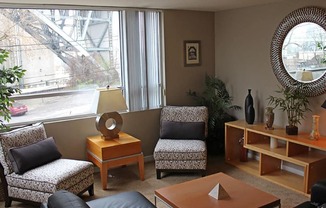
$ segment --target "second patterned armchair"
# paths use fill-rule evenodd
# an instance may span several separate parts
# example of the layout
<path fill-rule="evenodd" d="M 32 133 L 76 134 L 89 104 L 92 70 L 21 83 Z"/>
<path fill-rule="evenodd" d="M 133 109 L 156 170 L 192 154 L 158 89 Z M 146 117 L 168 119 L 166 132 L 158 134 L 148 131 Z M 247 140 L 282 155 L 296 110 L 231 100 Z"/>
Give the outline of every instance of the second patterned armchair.
<path fill-rule="evenodd" d="M 205 140 L 207 133 L 208 111 L 206 107 L 202 106 L 167 106 L 162 108 L 160 119 L 160 137 L 154 150 L 154 154 L 155 166 L 157 174 L 157 179 L 161 179 L 161 172 L 193 171 L 199 171 L 204 175 L 206 174 L 207 156 L 207 150 Z"/>

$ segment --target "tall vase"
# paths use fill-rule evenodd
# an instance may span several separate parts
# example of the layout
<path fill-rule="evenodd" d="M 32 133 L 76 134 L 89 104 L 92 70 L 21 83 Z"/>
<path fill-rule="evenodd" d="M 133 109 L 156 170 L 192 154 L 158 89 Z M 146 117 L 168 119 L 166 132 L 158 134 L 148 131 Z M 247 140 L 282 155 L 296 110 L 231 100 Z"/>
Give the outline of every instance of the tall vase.
<path fill-rule="evenodd" d="M 248 95 L 246 96 L 245 103 L 245 119 L 248 124 L 252 124 L 254 123 L 255 115 L 255 111 L 253 105 L 253 99 L 251 93 L 251 89 L 248 89 Z"/>
<path fill-rule="evenodd" d="M 315 140 L 319 139 L 320 135 L 319 130 L 319 117 L 321 116 L 315 115 L 311 116 L 313 117 L 313 121 L 312 130 L 310 135 L 310 139 Z"/>
<path fill-rule="evenodd" d="M 266 107 L 265 118 L 265 128 L 271 130 L 275 129 L 271 126 L 273 126 L 274 119 L 274 115 L 273 108 L 271 107 Z"/>

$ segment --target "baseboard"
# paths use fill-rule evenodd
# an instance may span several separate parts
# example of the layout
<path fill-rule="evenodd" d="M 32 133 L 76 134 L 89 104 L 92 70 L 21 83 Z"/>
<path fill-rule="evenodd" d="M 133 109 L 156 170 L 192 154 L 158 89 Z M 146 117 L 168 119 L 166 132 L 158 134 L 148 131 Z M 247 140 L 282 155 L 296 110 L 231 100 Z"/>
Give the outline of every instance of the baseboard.
<path fill-rule="evenodd" d="M 154 161 L 154 159 L 153 155 L 148 155 L 150 156 L 145 156 L 144 159 L 145 164 L 146 162 L 150 162 Z"/>

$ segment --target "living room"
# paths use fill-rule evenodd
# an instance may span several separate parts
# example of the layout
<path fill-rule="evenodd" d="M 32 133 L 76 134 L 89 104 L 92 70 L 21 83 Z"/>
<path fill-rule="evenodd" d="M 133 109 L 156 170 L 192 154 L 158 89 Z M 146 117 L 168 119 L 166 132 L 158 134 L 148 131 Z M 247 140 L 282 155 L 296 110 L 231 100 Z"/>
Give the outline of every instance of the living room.
<path fill-rule="evenodd" d="M 164 11 L 165 74 L 165 85 L 166 105 L 195 105 L 194 100 L 186 94 L 190 89 L 200 92 L 204 89 L 205 74 L 218 77 L 225 82 L 230 93 L 234 99 L 232 103 L 244 107 L 244 102 L 248 89 L 252 89 L 252 93 L 256 112 L 255 121 L 263 121 L 265 109 L 268 105 L 267 98 L 275 93 L 279 83 L 273 72 L 270 59 L 270 48 L 273 35 L 277 27 L 284 17 L 294 10 L 306 6 L 314 6 L 326 8 L 326 2 L 322 0 L 306 0 L 288 1 L 284 0 L 268 4 L 218 11 L 197 11 L 168 9 Z M 95 114 L 94 117 L 45 123 L 47 134 L 54 137 L 60 151 L 65 158 L 86 159 L 86 137 L 99 134 L 95 126 Z M 159 137 L 159 125 L 160 109 L 122 113 L 124 123 L 122 131 L 141 139 L 145 161 L 153 161 L 153 151 Z M 320 107 L 326 98 L 326 94 L 309 98 L 312 111 L 305 114 L 305 118 L 299 127 L 299 131 L 310 132 L 312 127 L 312 115 L 320 115 L 320 135 L 326 135 L 326 111 Z M 201 40 L 201 66 L 184 67 L 183 44 L 184 40 Z M 286 117 L 284 112 L 275 110 L 275 125 L 286 126 Z M 44 4 L 44 2 L 27 0 L 23 1 L 13 1 L 7 0 L 0 3 L 9 3 Z M 244 110 L 233 112 L 237 119 L 244 119 Z M 82 2 L 72 1 L 69 3 L 82 5 Z M 102 6 L 110 6 L 103 2 Z"/>

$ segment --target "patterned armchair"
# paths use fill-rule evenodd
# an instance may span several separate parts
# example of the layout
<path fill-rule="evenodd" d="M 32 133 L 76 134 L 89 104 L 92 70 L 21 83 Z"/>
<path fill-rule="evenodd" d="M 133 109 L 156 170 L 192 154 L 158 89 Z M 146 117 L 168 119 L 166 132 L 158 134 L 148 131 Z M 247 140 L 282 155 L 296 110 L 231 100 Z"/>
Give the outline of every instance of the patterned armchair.
<path fill-rule="evenodd" d="M 69 159 L 63 159 L 54 142 L 53 138 L 47 138 L 43 124 L 35 124 L 7 132 L 0 133 L 0 172 L 2 187 L 4 194 L 6 207 L 10 207 L 13 200 L 18 201 L 39 204 L 46 202 L 48 198 L 55 192 L 62 189 L 67 190 L 76 194 L 80 194 L 88 190 L 90 195 L 94 195 L 93 182 L 94 184 L 93 171 L 93 164 L 89 162 Z"/>
<path fill-rule="evenodd" d="M 202 106 L 167 106 L 162 108 L 160 122 L 160 137 L 154 150 L 154 154 L 155 166 L 157 174 L 157 179 L 161 179 L 161 172 L 193 171 L 199 171 L 204 175 L 206 174 L 207 154 L 207 150 L 205 140 L 207 133 L 208 111 L 206 107 Z"/>

